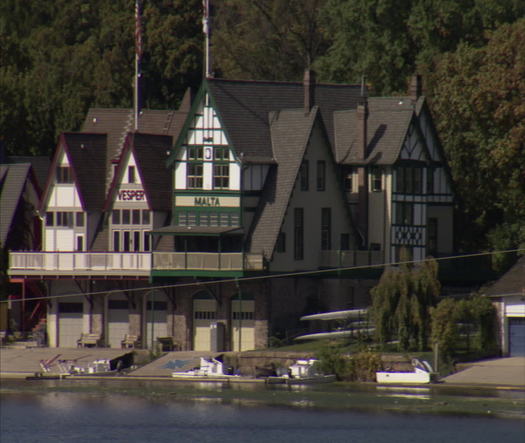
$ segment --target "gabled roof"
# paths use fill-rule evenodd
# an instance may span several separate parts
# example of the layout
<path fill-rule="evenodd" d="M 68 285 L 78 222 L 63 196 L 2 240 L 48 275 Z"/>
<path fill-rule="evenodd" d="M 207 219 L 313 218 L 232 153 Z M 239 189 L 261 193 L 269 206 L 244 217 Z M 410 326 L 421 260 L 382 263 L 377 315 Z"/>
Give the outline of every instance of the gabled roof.
<path fill-rule="evenodd" d="M 522 256 L 500 279 L 486 289 L 483 293 L 488 296 L 495 297 L 517 295 L 525 295 L 525 256 Z"/>
<path fill-rule="evenodd" d="M 206 84 L 220 118 L 235 149 L 238 156 L 242 153 L 248 161 L 251 157 L 272 159 L 275 153 L 272 149 L 270 127 L 268 116 L 270 112 L 277 112 L 287 109 L 304 108 L 304 88 L 303 83 L 270 82 L 260 81 L 237 81 L 211 78 L 206 80 Z M 355 109 L 360 99 L 361 90 L 359 86 L 349 85 L 315 84 L 314 93 L 314 104 L 318 107 L 332 146 L 334 141 L 333 115 L 334 111 L 346 109 Z"/>
<path fill-rule="evenodd" d="M 106 154 L 107 138 L 105 134 L 74 133 L 63 133 L 60 137 L 58 146 L 63 148 L 65 154 L 69 161 L 72 172 L 73 179 L 83 207 L 84 211 L 98 211 L 102 209 L 105 199 L 105 169 L 103 166 L 106 161 Z M 51 166 L 49 172 L 47 183 L 42 201 L 42 206 L 46 205 L 48 196 L 51 189 L 55 182 L 55 174 L 57 163 L 61 153 L 61 149 L 57 149 Z"/>
<path fill-rule="evenodd" d="M 171 209 L 171 201 L 172 173 L 165 165 L 167 153 L 171 148 L 172 144 L 172 136 L 137 133 L 129 133 L 127 134 L 122 155 L 123 159 L 127 152 L 132 152 L 135 157 L 136 165 L 140 175 L 149 206 L 151 210 L 168 211 Z M 121 162 L 115 174 L 113 182 L 105 206 L 106 210 L 111 206 L 114 200 L 114 195 L 118 185 L 121 181 L 124 173 L 124 162 Z"/>
<path fill-rule="evenodd" d="M 20 164 L 6 164 L 0 165 L 0 244 L 3 245 L 5 244 L 20 200 L 22 196 L 26 183 L 31 178 L 31 165 L 28 163 Z"/>
<path fill-rule="evenodd" d="M 409 97 L 372 97 L 368 99 L 367 146 L 367 157 L 365 162 L 382 165 L 391 165 L 398 159 L 409 127 L 415 115 L 413 103 Z M 360 161 L 356 157 L 355 152 L 357 129 L 357 118 L 355 110 L 347 110 L 334 113 L 334 121 L 336 135 L 335 144 L 335 151 L 337 163 L 352 164 Z"/>
<path fill-rule="evenodd" d="M 133 131 L 134 127 L 134 114 L 133 109 L 111 108 L 90 108 L 81 129 L 84 132 L 108 134 L 108 161 L 116 160 L 120 155 L 124 142 L 127 133 Z M 165 135 L 177 137 L 182 127 L 187 114 L 187 111 L 167 110 L 159 110 L 143 109 L 140 114 L 139 121 L 139 131 L 143 133 Z"/>
<path fill-rule="evenodd" d="M 262 193 L 257 211 L 252 224 L 253 228 L 251 238 L 250 251 L 254 253 L 262 252 L 267 259 L 271 258 L 284 218 L 311 133 L 316 118 L 319 114 L 319 107 L 313 107 L 309 114 L 305 114 L 303 108 L 283 110 L 272 114 L 269 119 L 270 123 L 271 141 L 277 165 L 271 167 Z"/>
<path fill-rule="evenodd" d="M 38 185 L 38 189 L 41 191 L 45 185 L 50 165 L 50 161 L 49 157 L 45 156 L 9 156 L 6 163 L 30 163 Z"/>

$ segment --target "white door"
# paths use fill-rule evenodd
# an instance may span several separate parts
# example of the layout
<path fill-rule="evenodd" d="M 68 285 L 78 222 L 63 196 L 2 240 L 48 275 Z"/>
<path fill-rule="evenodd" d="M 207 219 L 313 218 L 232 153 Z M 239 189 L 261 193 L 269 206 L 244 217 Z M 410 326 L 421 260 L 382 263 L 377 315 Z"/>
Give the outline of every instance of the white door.
<path fill-rule="evenodd" d="M 129 305 L 127 300 L 108 300 L 108 332 L 109 346 L 112 348 L 121 348 L 121 342 L 125 335 L 129 333 Z"/>
<path fill-rule="evenodd" d="M 215 323 L 216 317 L 216 299 L 203 299 L 195 298 L 193 301 L 193 323 L 194 351 L 211 351 L 211 327 L 212 323 Z"/>
<path fill-rule="evenodd" d="M 81 334 L 83 331 L 83 303 L 59 303 L 58 306 L 59 310 L 58 329 L 58 347 L 77 347 L 77 342 L 80 338 Z"/>
<path fill-rule="evenodd" d="M 255 304 L 254 300 L 242 300 L 238 299 L 232 299 L 232 351 L 238 351 L 236 352 L 251 350 L 255 349 L 255 319 L 254 321 Z"/>

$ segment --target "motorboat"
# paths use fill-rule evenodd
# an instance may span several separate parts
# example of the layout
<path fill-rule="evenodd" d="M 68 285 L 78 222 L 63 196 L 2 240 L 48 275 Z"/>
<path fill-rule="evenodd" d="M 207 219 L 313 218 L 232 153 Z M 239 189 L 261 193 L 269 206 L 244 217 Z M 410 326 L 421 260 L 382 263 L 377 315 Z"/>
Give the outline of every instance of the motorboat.
<path fill-rule="evenodd" d="M 386 371 L 376 372 L 376 382 L 382 384 L 426 384 L 432 381 L 434 373 L 433 369 L 427 361 L 416 359 L 412 359 L 411 363 L 413 368 L 413 371 Z"/>

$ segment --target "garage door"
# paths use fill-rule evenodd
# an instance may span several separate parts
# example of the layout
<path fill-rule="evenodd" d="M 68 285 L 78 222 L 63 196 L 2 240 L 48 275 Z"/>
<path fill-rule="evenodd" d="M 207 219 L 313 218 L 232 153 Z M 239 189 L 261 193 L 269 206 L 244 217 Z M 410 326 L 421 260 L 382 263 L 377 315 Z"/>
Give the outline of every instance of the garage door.
<path fill-rule="evenodd" d="M 255 349 L 255 322 L 254 318 L 255 304 L 253 300 L 247 300 L 236 298 L 232 300 L 232 351 L 245 351 Z"/>
<path fill-rule="evenodd" d="M 525 317 L 508 317 L 509 325 L 509 352 L 511 357 L 520 356 L 525 356 Z"/>
<path fill-rule="evenodd" d="M 201 295 L 193 298 L 193 326 L 194 348 L 195 351 L 210 351 L 212 347 L 211 344 L 211 325 L 216 322 L 216 300 L 206 295 Z"/>
<path fill-rule="evenodd" d="M 77 342 L 83 331 L 83 303 L 58 303 L 59 315 L 58 325 L 59 329 L 58 338 L 58 347 L 77 347 Z"/>
<path fill-rule="evenodd" d="M 108 300 L 108 330 L 109 346 L 112 348 L 121 348 L 121 342 L 125 335 L 129 333 L 129 305 L 127 300 Z"/>

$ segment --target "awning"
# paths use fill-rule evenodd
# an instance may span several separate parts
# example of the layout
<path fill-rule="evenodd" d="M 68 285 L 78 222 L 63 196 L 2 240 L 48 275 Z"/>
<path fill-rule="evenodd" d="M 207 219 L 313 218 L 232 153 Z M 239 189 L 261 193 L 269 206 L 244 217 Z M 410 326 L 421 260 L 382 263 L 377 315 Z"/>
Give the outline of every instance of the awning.
<path fill-rule="evenodd" d="M 161 235 L 200 236 L 210 236 L 233 235 L 240 235 L 244 233 L 243 228 L 239 227 L 225 226 L 176 226 L 172 225 L 156 229 L 148 232 L 151 235 Z"/>

